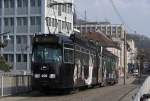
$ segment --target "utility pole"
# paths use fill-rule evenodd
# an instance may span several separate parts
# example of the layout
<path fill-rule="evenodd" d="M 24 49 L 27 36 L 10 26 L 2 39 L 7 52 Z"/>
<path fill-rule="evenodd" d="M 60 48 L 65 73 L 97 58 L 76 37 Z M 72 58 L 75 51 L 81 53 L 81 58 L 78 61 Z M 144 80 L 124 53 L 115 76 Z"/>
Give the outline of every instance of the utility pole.
<path fill-rule="evenodd" d="M 84 17 L 85 21 L 85 33 L 87 33 L 87 25 L 86 27 L 87 23 L 86 25 L 87 21 L 87 13 L 85 9 L 85 19 Z"/>
<path fill-rule="evenodd" d="M 126 58 L 127 53 L 126 55 L 127 51 L 127 43 L 126 36 L 126 32 L 124 30 L 124 86 L 126 83 L 126 60 L 127 56 Z"/>

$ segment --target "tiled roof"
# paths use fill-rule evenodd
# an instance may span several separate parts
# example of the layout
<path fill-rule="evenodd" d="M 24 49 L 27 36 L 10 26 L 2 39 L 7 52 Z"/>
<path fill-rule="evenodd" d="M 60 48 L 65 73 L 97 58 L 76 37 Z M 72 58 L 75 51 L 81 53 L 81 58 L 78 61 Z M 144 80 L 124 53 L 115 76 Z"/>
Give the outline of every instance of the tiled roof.
<path fill-rule="evenodd" d="M 104 34 L 100 32 L 86 32 L 88 33 L 83 33 L 84 36 L 89 40 L 91 40 L 97 42 L 101 45 L 103 46 L 110 47 L 120 48 L 116 42 L 115 42 L 107 36 Z"/>

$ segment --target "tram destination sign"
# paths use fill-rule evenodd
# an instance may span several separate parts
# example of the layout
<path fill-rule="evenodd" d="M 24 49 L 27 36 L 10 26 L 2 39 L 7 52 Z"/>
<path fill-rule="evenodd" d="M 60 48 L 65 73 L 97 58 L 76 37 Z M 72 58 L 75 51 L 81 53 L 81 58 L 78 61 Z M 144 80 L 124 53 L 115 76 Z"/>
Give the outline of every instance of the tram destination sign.
<path fill-rule="evenodd" d="M 35 36 L 33 39 L 33 43 L 58 43 L 59 39 L 57 36 Z"/>

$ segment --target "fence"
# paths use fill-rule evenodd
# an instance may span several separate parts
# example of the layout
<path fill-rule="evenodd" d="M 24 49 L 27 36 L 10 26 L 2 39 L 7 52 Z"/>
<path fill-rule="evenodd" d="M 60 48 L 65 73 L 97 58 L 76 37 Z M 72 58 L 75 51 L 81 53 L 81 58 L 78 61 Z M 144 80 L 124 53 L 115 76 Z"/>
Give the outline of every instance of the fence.
<path fill-rule="evenodd" d="M 150 76 L 148 77 L 147 78 L 139 90 L 139 91 L 136 96 L 135 95 L 134 101 L 140 101 L 140 98 L 145 94 L 149 94 L 150 92 Z"/>
<path fill-rule="evenodd" d="M 7 96 L 16 94 L 26 92 L 31 90 L 31 75 L 20 75 L 6 74 L 0 74 L 0 96 Z"/>

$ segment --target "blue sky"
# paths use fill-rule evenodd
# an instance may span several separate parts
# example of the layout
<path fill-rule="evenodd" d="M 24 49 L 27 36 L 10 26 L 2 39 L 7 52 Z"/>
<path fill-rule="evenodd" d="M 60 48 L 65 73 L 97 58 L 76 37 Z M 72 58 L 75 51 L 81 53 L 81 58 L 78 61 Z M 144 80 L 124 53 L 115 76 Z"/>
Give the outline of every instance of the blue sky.
<path fill-rule="evenodd" d="M 121 15 L 124 20 L 129 27 L 134 30 L 138 32 L 136 33 L 143 34 L 149 36 L 150 36 L 150 0 L 113 0 Z M 120 24 L 121 22 L 118 17 L 114 11 L 114 10 L 110 2 L 110 0 L 74 0 L 75 4 L 75 7 L 77 11 L 77 13 L 80 18 L 84 18 L 84 13 L 86 9 L 87 13 L 87 19 L 93 21 L 103 21 L 107 20 L 114 24 Z M 129 31 L 131 30 L 127 31 L 133 33 L 133 31 Z"/>

